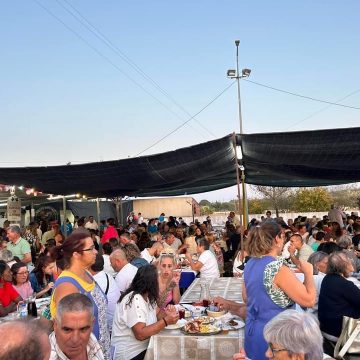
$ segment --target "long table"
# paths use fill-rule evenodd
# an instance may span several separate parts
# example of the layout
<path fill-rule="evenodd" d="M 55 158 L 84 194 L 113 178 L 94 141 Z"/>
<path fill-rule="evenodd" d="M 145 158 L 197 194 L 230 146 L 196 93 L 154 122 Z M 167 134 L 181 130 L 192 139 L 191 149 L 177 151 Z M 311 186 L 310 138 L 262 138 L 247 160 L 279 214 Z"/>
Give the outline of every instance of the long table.
<path fill-rule="evenodd" d="M 209 280 L 210 286 L 210 295 L 213 297 L 220 296 L 226 299 L 235 301 L 239 302 L 243 302 L 242 295 L 242 288 L 243 278 L 227 277 L 220 278 Z M 196 278 L 190 286 L 185 292 L 180 299 L 180 303 L 191 303 L 199 301 L 201 288 L 200 283 L 203 279 Z"/>
<path fill-rule="evenodd" d="M 238 352 L 243 347 L 244 341 L 244 328 L 238 330 L 225 333 L 220 333 L 216 335 L 208 336 L 187 335 L 178 330 L 169 330 L 165 329 L 151 338 L 145 358 L 145 360 L 197 360 L 227 360 L 232 358 L 233 354 Z M 219 278 L 210 281 L 210 292 L 212 297 L 217 296 L 221 296 L 227 299 L 242 302 L 242 298 L 241 291 L 243 280 L 238 278 Z M 195 279 L 181 298 L 180 303 L 191 303 L 199 300 L 200 294 L 200 283 L 201 279 Z"/>

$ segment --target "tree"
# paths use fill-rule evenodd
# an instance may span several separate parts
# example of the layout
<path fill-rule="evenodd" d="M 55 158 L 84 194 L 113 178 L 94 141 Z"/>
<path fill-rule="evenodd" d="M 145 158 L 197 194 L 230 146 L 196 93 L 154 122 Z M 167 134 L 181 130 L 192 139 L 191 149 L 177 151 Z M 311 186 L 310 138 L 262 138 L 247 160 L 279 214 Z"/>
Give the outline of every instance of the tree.
<path fill-rule="evenodd" d="M 293 209 L 300 212 L 306 212 L 313 211 L 315 212 L 328 210 L 333 200 L 328 190 L 319 186 L 318 188 L 301 188 L 296 191 L 294 195 L 293 204 Z"/>
<path fill-rule="evenodd" d="M 282 209 L 288 208 L 288 203 L 286 197 L 291 193 L 292 189 L 293 188 L 287 187 L 279 187 L 267 186 L 253 185 L 252 187 L 254 191 L 260 195 L 261 195 L 270 201 L 272 207 L 275 209 L 276 213 L 276 217 L 279 217 L 279 210 Z"/>
<path fill-rule="evenodd" d="M 213 213 L 214 212 L 214 208 L 208 205 L 203 205 L 205 206 L 201 206 L 201 215 L 209 215 Z"/>
<path fill-rule="evenodd" d="M 248 210 L 249 214 L 260 214 L 264 213 L 267 208 L 268 208 L 267 204 L 268 203 L 263 200 L 265 199 L 249 199 L 248 202 Z"/>
<path fill-rule="evenodd" d="M 211 205 L 210 201 L 206 200 L 207 199 L 202 199 L 199 203 L 200 206 L 209 206 Z"/>

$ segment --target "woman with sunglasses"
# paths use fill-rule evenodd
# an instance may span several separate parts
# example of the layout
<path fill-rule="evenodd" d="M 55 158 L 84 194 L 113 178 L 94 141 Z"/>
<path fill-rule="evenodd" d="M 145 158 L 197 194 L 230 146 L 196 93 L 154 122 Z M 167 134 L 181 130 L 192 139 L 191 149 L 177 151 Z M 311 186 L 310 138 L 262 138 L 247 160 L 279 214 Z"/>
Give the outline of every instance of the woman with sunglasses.
<path fill-rule="evenodd" d="M 258 360 L 265 359 L 265 353 L 268 346 L 263 335 L 264 326 L 274 317 L 285 310 L 294 307 L 296 303 L 303 307 L 314 307 L 316 296 L 316 290 L 313 278 L 313 269 L 310 263 L 299 261 L 298 266 L 299 270 L 304 273 L 304 283 L 300 282 L 295 275 L 284 263 L 284 259 L 278 258 L 283 250 L 285 236 L 277 222 L 267 221 L 252 230 L 248 238 L 247 244 L 247 248 L 250 258 L 244 270 L 244 283 L 242 288 L 243 298 L 247 310 L 245 332 L 245 349 L 246 353 L 249 358 Z"/>
<path fill-rule="evenodd" d="M 29 280 L 29 272 L 26 264 L 20 262 L 12 265 L 11 269 L 13 280 L 13 286 L 15 289 L 24 300 L 33 295 L 34 290 L 33 289 Z"/>
<path fill-rule="evenodd" d="M 84 294 L 90 298 L 94 306 L 94 314 L 95 318 L 93 332 L 96 337 L 99 341 L 106 359 L 110 359 L 110 338 L 107 325 L 107 301 L 104 294 L 87 269 L 95 262 L 97 252 L 94 245 L 93 240 L 88 232 L 77 231 L 72 233 L 69 237 L 67 237 L 63 244 L 57 247 L 54 252 L 56 256 L 57 260 L 62 258 L 65 263 L 65 269 L 60 275 L 55 283 L 50 305 L 50 310 L 53 319 L 56 314 L 56 307 L 60 300 L 67 295 L 74 293 L 79 293 Z"/>
<path fill-rule="evenodd" d="M 158 276 L 159 288 L 158 307 L 161 309 L 165 309 L 167 305 L 172 304 L 178 304 L 180 300 L 180 293 L 179 284 L 181 273 L 177 271 L 174 272 L 175 266 L 175 259 L 174 254 L 161 253 L 158 267 L 160 268 Z"/>

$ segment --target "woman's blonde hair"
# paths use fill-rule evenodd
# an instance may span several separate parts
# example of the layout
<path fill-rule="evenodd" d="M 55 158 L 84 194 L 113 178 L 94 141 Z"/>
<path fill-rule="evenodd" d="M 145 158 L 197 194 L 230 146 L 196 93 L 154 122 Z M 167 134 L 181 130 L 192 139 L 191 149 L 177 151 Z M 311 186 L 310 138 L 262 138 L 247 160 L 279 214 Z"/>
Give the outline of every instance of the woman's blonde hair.
<path fill-rule="evenodd" d="M 171 260 L 174 266 L 176 264 L 175 259 L 175 257 L 173 253 L 161 253 L 160 255 L 159 264 L 161 264 L 165 258 L 171 259 Z"/>
<path fill-rule="evenodd" d="M 281 228 L 277 223 L 268 221 L 263 223 L 259 226 L 252 229 L 248 237 L 247 244 L 247 251 L 251 257 L 259 257 L 264 255 L 268 253 L 272 250 L 275 238 L 281 233 Z"/>

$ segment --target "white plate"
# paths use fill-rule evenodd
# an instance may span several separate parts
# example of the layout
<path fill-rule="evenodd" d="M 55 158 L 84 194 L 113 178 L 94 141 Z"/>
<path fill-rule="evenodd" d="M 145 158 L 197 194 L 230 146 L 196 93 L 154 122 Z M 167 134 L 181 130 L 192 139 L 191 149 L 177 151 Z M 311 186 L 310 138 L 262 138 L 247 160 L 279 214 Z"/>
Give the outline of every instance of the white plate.
<path fill-rule="evenodd" d="M 226 321 L 223 325 L 223 330 L 237 330 L 242 328 L 246 325 L 245 324 L 242 320 L 238 319 L 233 319 L 239 324 L 235 326 L 229 325 L 228 326 L 228 321 Z"/>
<path fill-rule="evenodd" d="M 176 324 L 172 324 L 165 327 L 165 329 L 169 330 L 173 330 L 178 329 L 184 326 L 187 322 L 185 319 L 182 319 L 178 320 Z"/>

